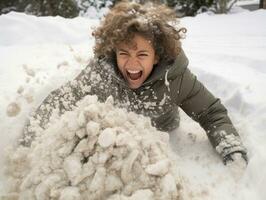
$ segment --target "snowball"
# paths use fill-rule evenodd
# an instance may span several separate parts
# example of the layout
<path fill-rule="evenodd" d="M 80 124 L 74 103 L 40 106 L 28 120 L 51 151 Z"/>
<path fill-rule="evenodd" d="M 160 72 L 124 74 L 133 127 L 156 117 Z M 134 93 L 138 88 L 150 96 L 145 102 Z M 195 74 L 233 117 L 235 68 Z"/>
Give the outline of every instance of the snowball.
<path fill-rule="evenodd" d="M 85 138 L 86 132 L 85 128 L 82 128 L 76 131 L 76 134 L 81 140 L 84 136 Z"/>
<path fill-rule="evenodd" d="M 88 149 L 88 140 L 86 139 L 82 139 L 78 144 L 75 149 L 75 152 L 79 152 L 82 153 L 87 151 Z"/>
<path fill-rule="evenodd" d="M 59 200 L 80 200 L 81 198 L 79 191 L 79 188 L 75 187 L 67 187 L 65 188 L 61 191 Z"/>
<path fill-rule="evenodd" d="M 138 199 L 147 200 L 154 200 L 154 195 L 152 191 L 148 189 L 144 189 L 146 190 L 138 190 L 133 194 L 130 196 L 129 197 L 124 195 L 115 195 L 109 196 L 111 197 L 106 200 L 140 200 Z"/>
<path fill-rule="evenodd" d="M 117 146 L 122 146 L 127 144 L 128 140 L 128 139 L 131 135 L 129 133 L 125 132 L 126 133 L 120 134 L 116 137 L 116 141 L 115 141 Z"/>
<path fill-rule="evenodd" d="M 20 94 L 22 94 L 24 90 L 24 88 L 25 87 L 21 86 L 17 89 L 17 93 Z"/>
<path fill-rule="evenodd" d="M 98 141 L 98 142 L 101 147 L 106 148 L 114 144 L 115 142 L 116 137 L 116 133 L 113 129 L 109 128 L 106 129 L 105 128 L 99 136 Z"/>
<path fill-rule="evenodd" d="M 97 123 L 93 121 L 89 121 L 91 122 L 87 123 L 86 130 L 88 135 L 92 135 L 95 136 L 99 134 L 100 129 L 100 125 Z"/>
<path fill-rule="evenodd" d="M 29 103 L 29 104 L 33 102 L 34 100 L 34 96 L 33 98 L 32 94 L 28 93 L 24 95 L 25 100 L 26 98 L 27 103 Z"/>
<path fill-rule="evenodd" d="M 65 114 L 70 116 L 67 117 L 72 119 L 71 120 L 67 120 L 67 127 L 70 131 L 74 131 L 79 130 L 80 126 L 79 127 L 79 122 L 78 122 L 76 113 L 68 112 Z"/>
<path fill-rule="evenodd" d="M 64 160 L 63 168 L 65 171 L 69 179 L 73 185 L 76 185 L 77 183 L 76 179 L 78 178 L 81 173 L 82 169 L 81 161 L 81 157 L 80 154 L 75 154 L 68 157 Z"/>
<path fill-rule="evenodd" d="M 111 174 L 112 175 L 108 175 L 106 178 L 105 183 L 105 187 L 106 191 L 111 192 L 118 190 L 123 186 L 123 184 L 120 178 L 116 176 Z"/>
<path fill-rule="evenodd" d="M 106 99 L 105 104 L 108 105 L 112 106 L 114 104 L 114 100 L 112 96 L 110 96 Z"/>
<path fill-rule="evenodd" d="M 99 106 L 98 108 L 95 104 L 92 104 L 88 106 L 84 109 L 85 111 L 85 116 L 86 114 L 87 118 L 92 119 L 98 119 L 98 116 L 100 112 Z"/>
<path fill-rule="evenodd" d="M 176 185 L 175 180 L 173 176 L 169 174 L 166 175 L 162 178 L 160 186 L 162 191 L 163 196 L 164 198 L 162 199 L 172 199 L 176 196 L 178 196 L 177 186 Z"/>
<path fill-rule="evenodd" d="M 133 174 L 131 173 L 133 164 L 134 164 L 135 160 L 136 160 L 139 153 L 137 150 L 133 150 L 125 160 L 125 161 L 122 167 L 121 172 L 121 177 L 124 183 L 126 183 L 130 182 L 133 178 Z"/>
<path fill-rule="evenodd" d="M 144 170 L 149 174 L 152 175 L 163 176 L 168 172 L 170 164 L 169 160 L 165 159 L 163 160 L 157 162 L 157 163 L 146 166 L 148 167 Z"/>
<path fill-rule="evenodd" d="M 21 108 L 18 103 L 14 102 L 10 103 L 7 107 L 7 108 L 6 112 L 9 117 L 13 117 L 18 115 L 20 113 L 21 109 Z"/>
<path fill-rule="evenodd" d="M 147 189 L 145 190 L 138 190 L 128 199 L 133 200 L 140 200 L 138 199 L 147 200 L 151 200 L 155 199 L 153 197 L 153 192 L 151 190 Z"/>
<path fill-rule="evenodd" d="M 63 178 L 60 175 L 56 174 L 52 174 L 50 175 L 49 175 L 38 185 L 37 186 L 34 193 L 37 200 L 43 200 L 47 199 L 47 195 L 48 196 L 50 192 L 53 187 L 54 186 L 55 186 L 57 182 L 58 182 Z"/>
<path fill-rule="evenodd" d="M 106 168 L 102 167 L 101 167 L 99 168 L 98 168 L 96 172 L 90 185 L 89 186 L 89 190 L 92 191 L 97 191 L 103 188 L 104 187 L 106 172 Z"/>
<path fill-rule="evenodd" d="M 27 75 L 33 77 L 35 76 L 35 71 L 27 66 L 28 65 L 23 65 L 24 70 Z"/>
<path fill-rule="evenodd" d="M 84 126 L 86 122 L 86 118 L 84 112 L 80 112 L 78 116 L 78 123 L 80 127 L 83 127 Z"/>

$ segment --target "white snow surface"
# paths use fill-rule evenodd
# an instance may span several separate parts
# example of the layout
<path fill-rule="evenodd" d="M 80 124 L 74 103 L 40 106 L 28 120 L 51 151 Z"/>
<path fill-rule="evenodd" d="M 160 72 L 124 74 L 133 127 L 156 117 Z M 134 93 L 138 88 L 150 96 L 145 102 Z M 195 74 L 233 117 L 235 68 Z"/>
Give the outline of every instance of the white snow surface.
<path fill-rule="evenodd" d="M 260 2 L 260 0 L 238 0 L 236 3 L 236 5 L 240 6 L 243 5 L 251 5 L 254 4 L 252 5 L 257 4 L 257 6 Z"/>
<path fill-rule="evenodd" d="M 181 177 L 184 199 L 215 200 L 225 199 L 244 200 L 249 199 L 262 200 L 266 199 L 266 192 L 264 188 L 266 184 L 266 131 L 266 94 L 265 90 L 266 80 L 266 22 L 266 10 L 259 10 L 251 12 L 242 10 L 241 12 L 227 15 L 215 15 L 201 14 L 194 17 L 186 17 L 181 20 L 181 24 L 188 29 L 187 36 L 183 43 L 183 47 L 190 61 L 189 67 L 198 77 L 216 96 L 220 97 L 227 108 L 230 116 L 249 152 L 249 163 L 240 179 L 236 179 L 236 175 L 228 167 L 224 166 L 219 156 L 211 146 L 203 129 L 181 112 L 181 127 L 170 134 L 171 149 L 175 154 L 176 167 Z M 40 17 L 30 16 L 20 13 L 13 12 L 0 16 L 0 126 L 1 134 L 0 146 L 2 150 L 0 154 L 0 162 L 1 170 L 0 181 L 1 187 L 0 194 L 5 194 L 6 178 L 3 173 L 5 167 L 4 160 L 5 148 L 15 144 L 20 135 L 29 113 L 34 110 L 51 91 L 77 75 L 85 66 L 92 54 L 92 48 L 95 40 L 90 36 L 94 26 L 98 25 L 99 21 L 80 17 L 72 19 L 66 19 L 59 17 Z M 63 192 L 62 199 L 69 194 L 73 195 L 72 199 L 79 199 L 77 188 L 68 187 Z M 151 199 L 150 192 L 145 190 L 133 195 L 139 198 Z M 109 145 L 114 141 L 110 137 L 107 142 L 103 139 L 103 145 Z M 148 169 L 155 172 L 157 169 Z"/>

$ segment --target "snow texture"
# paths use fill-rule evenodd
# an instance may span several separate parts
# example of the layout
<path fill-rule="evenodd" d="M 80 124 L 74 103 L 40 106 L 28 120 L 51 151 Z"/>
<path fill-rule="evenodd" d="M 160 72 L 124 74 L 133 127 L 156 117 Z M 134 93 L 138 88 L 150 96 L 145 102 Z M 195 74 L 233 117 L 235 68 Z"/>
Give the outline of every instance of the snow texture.
<path fill-rule="evenodd" d="M 151 124 L 150 119 L 143 116 L 132 113 L 126 113 L 128 111 L 113 107 L 113 98 L 109 97 L 105 103 L 99 103 L 96 96 L 86 96 L 82 101 L 78 102 L 77 106 L 72 112 L 67 112 L 61 117 L 54 121 L 49 128 L 38 134 L 36 138 L 32 143 L 31 147 L 20 146 L 9 150 L 6 173 L 9 178 L 9 193 L 7 197 L 12 196 L 13 199 L 28 200 L 36 199 L 41 200 L 52 199 L 77 200 L 81 199 L 88 200 L 104 199 L 117 200 L 136 200 L 141 198 L 148 199 L 159 199 L 175 200 L 180 198 L 180 179 L 177 173 L 177 166 L 171 157 L 171 153 L 168 142 L 169 138 L 168 133 L 157 131 Z"/>

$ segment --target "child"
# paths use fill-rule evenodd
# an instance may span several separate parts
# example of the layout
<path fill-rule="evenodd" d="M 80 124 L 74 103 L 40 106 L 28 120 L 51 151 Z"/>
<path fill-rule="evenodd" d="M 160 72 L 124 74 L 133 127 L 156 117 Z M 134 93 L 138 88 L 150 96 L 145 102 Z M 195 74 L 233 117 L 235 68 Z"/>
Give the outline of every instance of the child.
<path fill-rule="evenodd" d="M 163 131 L 171 131 L 179 126 L 179 120 L 178 107 L 182 108 L 191 118 L 198 122 L 205 130 L 212 145 L 222 157 L 225 165 L 230 161 L 239 160 L 247 162 L 247 153 L 237 132 L 227 114 L 226 108 L 222 105 L 220 100 L 212 95 L 197 79 L 188 68 L 188 60 L 181 47 L 181 31 L 186 32 L 184 28 L 177 30 L 170 24 L 176 22 L 176 17 L 173 11 L 165 6 L 148 4 L 142 5 L 135 3 L 122 2 L 113 7 L 93 34 L 96 40 L 94 51 L 95 57 L 81 73 L 72 81 L 51 93 L 43 102 L 36 111 L 25 128 L 22 145 L 29 146 L 38 128 L 46 129 L 53 113 L 60 115 L 66 111 L 73 109 L 77 101 L 89 94 L 96 94 L 100 101 L 105 101 L 108 96 L 112 95 L 117 105 L 140 114 L 150 117 L 154 126 Z"/>

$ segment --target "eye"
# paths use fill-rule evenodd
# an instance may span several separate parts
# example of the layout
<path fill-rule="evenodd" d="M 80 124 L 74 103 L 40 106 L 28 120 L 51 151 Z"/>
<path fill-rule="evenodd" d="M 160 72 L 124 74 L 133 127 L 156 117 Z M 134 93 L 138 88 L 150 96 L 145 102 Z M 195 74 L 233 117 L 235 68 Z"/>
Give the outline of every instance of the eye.
<path fill-rule="evenodd" d="M 119 55 L 124 56 L 129 55 L 127 53 L 123 52 L 119 52 Z"/>
<path fill-rule="evenodd" d="M 143 54 L 140 54 L 137 56 L 144 57 L 148 56 L 148 54 L 141 53 Z"/>

